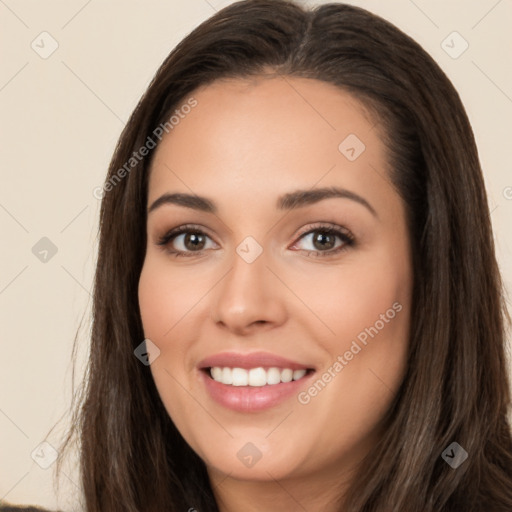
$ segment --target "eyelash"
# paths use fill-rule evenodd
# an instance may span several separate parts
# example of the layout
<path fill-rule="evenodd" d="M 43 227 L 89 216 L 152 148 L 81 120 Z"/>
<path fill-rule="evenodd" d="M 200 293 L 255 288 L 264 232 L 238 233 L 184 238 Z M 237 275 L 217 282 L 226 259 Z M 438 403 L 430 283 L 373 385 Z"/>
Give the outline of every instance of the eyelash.
<path fill-rule="evenodd" d="M 297 241 L 312 233 L 319 232 L 329 235 L 334 235 L 341 239 L 343 244 L 336 248 L 325 251 L 313 251 L 301 250 L 309 254 L 313 253 L 315 257 L 326 257 L 335 255 L 342 252 L 355 245 L 355 239 L 351 232 L 345 229 L 332 224 L 315 224 L 300 235 Z M 169 249 L 170 242 L 182 234 L 192 233 L 209 237 L 199 226 L 188 224 L 172 229 L 158 239 L 157 245 L 163 247 L 167 252 L 176 257 L 190 257 L 200 255 L 205 251 L 205 249 L 198 251 L 180 251 Z"/>

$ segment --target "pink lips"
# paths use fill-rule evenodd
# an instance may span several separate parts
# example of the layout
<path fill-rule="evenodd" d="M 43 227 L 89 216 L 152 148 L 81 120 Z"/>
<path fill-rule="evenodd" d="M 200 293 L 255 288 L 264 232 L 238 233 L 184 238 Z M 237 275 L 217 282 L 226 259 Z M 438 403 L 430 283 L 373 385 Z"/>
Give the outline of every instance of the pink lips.
<path fill-rule="evenodd" d="M 247 354 L 233 353 L 220 353 L 202 360 L 198 365 L 200 377 L 208 393 L 213 400 L 224 407 L 239 412 L 256 412 L 265 410 L 278 405 L 290 398 L 295 397 L 308 383 L 315 371 L 312 371 L 300 380 L 259 387 L 247 386 L 233 386 L 223 384 L 212 379 L 208 369 L 216 366 L 221 367 L 242 368 L 247 369 L 262 367 L 266 369 L 271 367 L 286 368 L 297 370 L 303 369 L 314 370 L 311 366 L 287 359 L 273 354 L 261 352 Z"/>
<path fill-rule="evenodd" d="M 269 353 L 261 352 L 257 352 L 245 354 L 230 352 L 216 354 L 203 360 L 197 365 L 201 369 L 215 367 L 235 367 L 247 369 L 259 367 L 270 368 L 270 367 L 289 368 L 293 370 L 306 369 L 312 369 L 312 367 L 307 365 L 292 361 L 283 357 Z"/>

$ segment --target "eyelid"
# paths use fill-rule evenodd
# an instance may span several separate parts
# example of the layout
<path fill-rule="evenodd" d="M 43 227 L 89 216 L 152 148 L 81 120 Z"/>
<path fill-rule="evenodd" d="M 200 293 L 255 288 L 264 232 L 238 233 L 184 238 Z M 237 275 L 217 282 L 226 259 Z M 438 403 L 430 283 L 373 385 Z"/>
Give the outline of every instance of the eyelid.
<path fill-rule="evenodd" d="M 354 237 L 351 232 L 351 231 L 344 227 L 340 225 L 330 222 L 325 222 L 319 221 L 309 225 L 305 228 L 297 235 L 297 239 L 299 239 L 305 235 L 310 233 L 313 231 L 321 231 L 322 229 L 339 231 L 345 235 L 349 238 L 353 239 Z"/>
<path fill-rule="evenodd" d="M 203 226 L 195 224 L 188 224 L 182 224 L 171 229 L 166 231 L 163 235 L 158 237 L 157 245 L 166 245 L 171 239 L 176 237 L 184 233 L 191 232 L 198 232 L 207 236 L 217 244 L 214 239 L 211 235 L 208 229 Z"/>

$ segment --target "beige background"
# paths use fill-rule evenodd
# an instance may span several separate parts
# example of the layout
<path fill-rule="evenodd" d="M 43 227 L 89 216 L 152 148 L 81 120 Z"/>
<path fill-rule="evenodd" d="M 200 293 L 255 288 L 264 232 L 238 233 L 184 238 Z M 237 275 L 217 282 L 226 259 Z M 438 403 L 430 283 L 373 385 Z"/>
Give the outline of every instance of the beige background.
<path fill-rule="evenodd" d="M 77 475 L 72 463 L 65 471 L 61 500 L 58 504 L 52 488 L 53 465 L 44 470 L 30 456 L 68 407 L 71 396 L 71 345 L 83 314 L 79 360 L 84 362 L 90 325 L 90 293 L 97 247 L 95 241 L 100 202 L 93 197 L 93 189 L 102 184 L 114 145 L 127 118 L 163 59 L 182 37 L 229 1 L 207 0 L 127 1 L 101 0 L 44 1 L 0 0 L 0 45 L 3 55 L 0 73 L 1 163 L 0 216 L 2 239 L 0 283 L 1 339 L 2 347 L 0 363 L 0 497 L 16 503 L 30 503 L 76 511 Z M 373 11 L 391 21 L 423 45 L 450 77 L 462 97 L 475 132 L 490 199 L 498 256 L 509 292 L 512 288 L 512 234 L 509 223 L 512 213 L 511 137 L 512 109 L 512 32 L 512 3 L 506 0 L 413 0 L 374 1 L 349 1 Z M 469 43 L 469 48 L 456 60 L 447 54 L 440 43 L 455 30 Z M 32 248 L 42 237 L 48 237 L 57 248 L 56 254 L 43 263 L 32 253 Z M 65 422 L 47 438 L 51 445 L 58 446 Z M 57 50 L 45 60 L 31 46 L 32 42 L 39 53 L 50 50 L 53 38 L 58 44 Z M 454 40 L 454 50 L 461 48 L 460 41 Z M 52 36 L 38 36 L 45 30 Z"/>

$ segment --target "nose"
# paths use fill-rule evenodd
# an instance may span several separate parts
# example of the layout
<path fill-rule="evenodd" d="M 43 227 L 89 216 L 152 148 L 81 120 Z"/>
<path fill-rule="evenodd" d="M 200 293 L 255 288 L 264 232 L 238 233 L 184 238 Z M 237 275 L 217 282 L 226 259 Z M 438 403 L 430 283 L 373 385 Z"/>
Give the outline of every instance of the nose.
<path fill-rule="evenodd" d="M 235 253 L 232 266 L 216 288 L 217 293 L 212 296 L 212 317 L 215 323 L 226 330 L 238 335 L 246 335 L 258 329 L 270 329 L 281 325 L 285 322 L 287 314 L 286 303 L 286 288 L 268 266 L 265 250 L 255 261 L 249 263 Z"/>

